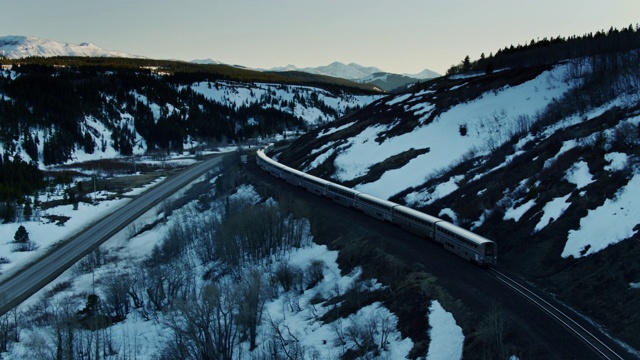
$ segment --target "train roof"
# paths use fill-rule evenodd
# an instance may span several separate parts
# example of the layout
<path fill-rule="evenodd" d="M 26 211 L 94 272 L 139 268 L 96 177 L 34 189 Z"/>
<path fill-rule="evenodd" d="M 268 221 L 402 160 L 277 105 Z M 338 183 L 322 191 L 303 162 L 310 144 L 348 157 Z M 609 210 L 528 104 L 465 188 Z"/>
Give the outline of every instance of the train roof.
<path fill-rule="evenodd" d="M 339 189 L 355 194 L 360 194 L 361 192 L 345 186 L 328 181 L 328 186 L 331 187 Z"/>
<path fill-rule="evenodd" d="M 395 207 L 396 212 L 397 211 L 404 212 L 404 213 L 420 218 L 427 221 L 431 223 L 436 223 L 434 222 L 442 221 L 441 219 L 436 217 L 419 211 L 408 207 L 403 205 L 399 205 Z"/>
<path fill-rule="evenodd" d="M 398 204 L 394 202 L 387 200 L 381 199 L 365 193 L 359 193 L 357 196 L 377 203 L 388 207 L 391 208 L 398 206 Z"/>
<path fill-rule="evenodd" d="M 325 185 L 330 183 L 331 182 L 326 180 L 307 173 L 303 173 L 306 174 L 302 177 L 305 179 L 307 179 L 320 184 Z"/>
<path fill-rule="evenodd" d="M 483 243 L 494 243 L 494 241 L 488 239 L 458 226 L 443 220 L 437 221 L 437 226 L 462 236 L 467 239 L 480 244 Z"/>

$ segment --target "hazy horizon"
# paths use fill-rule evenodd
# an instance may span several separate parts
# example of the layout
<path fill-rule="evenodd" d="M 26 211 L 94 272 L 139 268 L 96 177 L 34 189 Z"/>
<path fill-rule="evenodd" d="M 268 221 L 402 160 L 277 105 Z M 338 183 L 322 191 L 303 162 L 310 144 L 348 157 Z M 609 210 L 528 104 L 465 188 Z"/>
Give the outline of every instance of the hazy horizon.
<path fill-rule="evenodd" d="M 250 0 L 229 2 L 204 0 L 170 1 L 117 0 L 108 2 L 71 0 L 55 1 L 24 0 L 4 4 L 0 20 L 0 35 L 21 35 L 77 44 L 89 42 L 106 49 L 152 58 L 186 60 L 209 59 L 256 68 L 270 68 L 292 64 L 301 68 L 323 66 L 336 61 L 377 67 L 385 71 L 397 73 L 418 73 L 426 68 L 444 74 L 451 65 L 458 64 L 467 54 L 473 59 L 511 45 L 526 44 L 532 39 L 548 37 L 580 35 L 613 27 L 621 28 L 637 24 L 640 2 L 632 0 L 596 1 L 556 1 L 516 2 L 503 0 L 446 2 L 408 0 L 396 2 L 354 0 L 313 2 L 308 0 L 287 0 L 272 2 Z"/>

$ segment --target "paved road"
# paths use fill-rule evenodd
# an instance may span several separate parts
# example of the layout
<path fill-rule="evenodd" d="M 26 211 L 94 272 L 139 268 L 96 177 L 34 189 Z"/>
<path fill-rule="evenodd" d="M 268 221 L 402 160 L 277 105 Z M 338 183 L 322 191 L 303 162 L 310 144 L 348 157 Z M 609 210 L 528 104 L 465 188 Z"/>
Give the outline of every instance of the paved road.
<path fill-rule="evenodd" d="M 46 285 L 83 257 L 161 201 L 200 176 L 211 170 L 219 164 L 225 155 L 214 157 L 190 167 L 180 173 L 171 176 L 161 183 L 147 191 L 129 203 L 74 237 L 60 245 L 46 255 L 0 284 L 0 315 L 4 314 Z"/>

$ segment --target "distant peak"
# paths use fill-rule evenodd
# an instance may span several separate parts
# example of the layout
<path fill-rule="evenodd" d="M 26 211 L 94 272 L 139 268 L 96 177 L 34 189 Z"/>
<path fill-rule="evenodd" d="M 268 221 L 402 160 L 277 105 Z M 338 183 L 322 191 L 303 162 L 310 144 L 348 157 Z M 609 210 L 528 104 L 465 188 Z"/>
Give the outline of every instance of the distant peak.
<path fill-rule="evenodd" d="M 78 45 L 70 43 L 66 43 L 45 39 L 27 36 L 20 36 L 15 35 L 11 36 L 4 36 L 0 37 L 0 50 L 7 58 L 21 58 L 35 56 L 42 57 L 65 56 L 111 57 L 140 58 L 144 57 L 121 52 L 103 49 L 89 42 L 84 42 Z"/>

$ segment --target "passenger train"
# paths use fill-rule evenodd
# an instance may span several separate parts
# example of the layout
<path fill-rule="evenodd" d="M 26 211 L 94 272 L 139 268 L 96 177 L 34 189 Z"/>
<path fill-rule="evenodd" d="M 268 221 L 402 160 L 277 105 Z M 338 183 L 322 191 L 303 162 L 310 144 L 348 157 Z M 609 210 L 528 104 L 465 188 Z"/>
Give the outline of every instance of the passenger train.
<path fill-rule="evenodd" d="M 395 224 L 408 231 L 436 242 L 455 254 L 481 266 L 495 265 L 497 261 L 497 248 L 495 242 L 443 220 L 438 218 L 390 201 L 377 198 L 367 194 L 308 174 L 284 165 L 268 157 L 267 153 L 273 149 L 273 145 L 271 145 L 256 151 L 256 162 L 261 168 L 277 178 L 281 178 L 293 185 L 303 188 L 312 193 L 328 198 L 341 205 L 357 209 L 372 217 Z"/>

